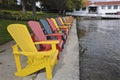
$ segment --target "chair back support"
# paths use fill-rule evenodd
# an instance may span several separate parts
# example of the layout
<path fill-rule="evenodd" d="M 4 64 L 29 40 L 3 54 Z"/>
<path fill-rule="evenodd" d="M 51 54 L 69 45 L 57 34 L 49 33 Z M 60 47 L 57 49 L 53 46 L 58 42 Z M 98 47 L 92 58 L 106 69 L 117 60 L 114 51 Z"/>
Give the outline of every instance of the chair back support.
<path fill-rule="evenodd" d="M 42 41 L 47 40 L 46 36 L 45 36 L 43 31 L 41 27 L 39 22 L 35 21 L 28 21 L 28 25 L 31 29 L 32 31 L 36 36 L 34 37 L 36 37 L 38 41 Z"/>
<path fill-rule="evenodd" d="M 60 30 L 58 25 L 54 18 L 51 18 L 51 20 L 52 20 L 54 24 L 58 31 L 59 30 Z"/>
<path fill-rule="evenodd" d="M 20 48 L 24 51 L 32 52 L 36 52 L 37 51 L 35 46 L 28 31 L 25 25 L 21 24 L 12 24 L 10 25 L 9 25 L 7 29 L 8 29 L 8 31 L 11 35 Z"/>
<path fill-rule="evenodd" d="M 55 18 L 56 21 L 59 26 L 61 26 L 62 25 L 59 19 L 60 18 Z"/>
<path fill-rule="evenodd" d="M 52 30 L 55 31 L 57 30 L 55 26 L 55 25 L 51 19 L 47 18 L 47 20 Z"/>
<path fill-rule="evenodd" d="M 57 18 L 59 19 L 62 25 L 64 25 L 64 23 L 61 17 Z"/>
<path fill-rule="evenodd" d="M 37 41 L 46 41 L 47 39 L 47 38 L 44 33 L 41 27 L 39 22 L 35 21 L 28 21 L 28 24 L 34 34 L 35 38 L 38 38 L 34 40 L 34 39 L 32 40 Z M 40 50 L 46 50 L 44 51 L 51 49 L 51 45 L 49 44 L 40 44 Z"/>
<path fill-rule="evenodd" d="M 42 24 L 45 29 L 47 33 L 48 34 L 52 34 L 52 31 L 47 21 L 42 19 L 40 19 L 40 23 Z"/>
<path fill-rule="evenodd" d="M 40 21 L 44 28 L 47 34 L 53 34 L 52 30 L 51 30 L 50 26 L 46 20 L 40 19 Z M 48 39 L 50 38 L 51 39 L 56 39 L 55 36 L 49 36 Z"/>

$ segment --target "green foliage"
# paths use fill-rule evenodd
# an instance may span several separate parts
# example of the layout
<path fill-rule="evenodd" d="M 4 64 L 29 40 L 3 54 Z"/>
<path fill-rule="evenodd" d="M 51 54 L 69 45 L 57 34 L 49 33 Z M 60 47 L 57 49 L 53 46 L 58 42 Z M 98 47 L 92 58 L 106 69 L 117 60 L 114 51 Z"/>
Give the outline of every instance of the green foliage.
<path fill-rule="evenodd" d="M 12 40 L 12 39 L 7 30 L 7 26 L 10 24 L 16 23 L 27 24 L 27 22 L 26 21 L 22 21 L 8 20 L 0 19 L 0 44 L 6 43 L 7 42 L 11 40 Z"/>
<path fill-rule="evenodd" d="M 22 13 L 20 12 L 14 12 L 12 13 L 11 13 L 13 18 L 17 19 L 15 20 L 21 19 L 22 21 Z"/>
<path fill-rule="evenodd" d="M 52 9 L 63 10 L 72 10 L 74 8 L 80 8 L 81 4 L 81 0 L 42 0 L 42 2 L 48 9 Z"/>
<path fill-rule="evenodd" d="M 11 12 L 9 11 L 4 10 L 0 10 L 0 18 L 4 18 L 4 19 L 8 18 L 9 19 L 11 15 Z"/>
<path fill-rule="evenodd" d="M 68 10 L 70 10 L 74 8 L 74 4 L 72 0 L 65 0 L 66 6 Z"/>
<path fill-rule="evenodd" d="M 37 16 L 33 16 L 32 13 L 33 12 L 28 11 L 26 15 L 23 14 L 22 11 L 12 11 L 4 10 L 0 10 L 0 18 L 3 19 L 7 19 L 18 20 L 22 20 L 20 21 L 25 20 L 39 20 L 40 18 L 44 18 L 49 17 L 58 16 L 58 14 L 49 13 L 48 15 L 48 13 L 38 12 L 37 11 Z"/>

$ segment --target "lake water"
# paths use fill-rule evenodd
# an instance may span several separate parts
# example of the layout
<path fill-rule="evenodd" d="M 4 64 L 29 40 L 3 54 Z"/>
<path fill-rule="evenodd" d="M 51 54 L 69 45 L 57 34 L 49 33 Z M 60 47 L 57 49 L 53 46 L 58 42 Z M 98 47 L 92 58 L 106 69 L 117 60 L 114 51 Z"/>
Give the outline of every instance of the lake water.
<path fill-rule="evenodd" d="M 85 51 L 85 52 L 81 54 L 80 59 L 80 74 L 81 80 L 120 80 L 120 20 L 82 20 L 78 22 L 78 27 L 80 31 L 85 31 L 83 36 L 79 39 L 80 44 Z"/>

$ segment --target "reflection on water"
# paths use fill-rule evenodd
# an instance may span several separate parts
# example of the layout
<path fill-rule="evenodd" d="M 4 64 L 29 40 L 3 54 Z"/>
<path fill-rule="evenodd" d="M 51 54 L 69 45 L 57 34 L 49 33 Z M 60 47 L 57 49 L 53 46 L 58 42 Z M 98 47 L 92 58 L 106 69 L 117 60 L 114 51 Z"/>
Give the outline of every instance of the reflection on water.
<path fill-rule="evenodd" d="M 85 53 L 81 55 L 80 59 L 81 63 L 80 62 L 81 72 L 81 80 L 120 80 L 120 20 L 84 20 L 79 22 L 79 29 L 84 30 L 86 31 L 85 36 L 79 39 L 80 43 L 83 47 L 87 47 L 87 51 L 85 51 Z"/>

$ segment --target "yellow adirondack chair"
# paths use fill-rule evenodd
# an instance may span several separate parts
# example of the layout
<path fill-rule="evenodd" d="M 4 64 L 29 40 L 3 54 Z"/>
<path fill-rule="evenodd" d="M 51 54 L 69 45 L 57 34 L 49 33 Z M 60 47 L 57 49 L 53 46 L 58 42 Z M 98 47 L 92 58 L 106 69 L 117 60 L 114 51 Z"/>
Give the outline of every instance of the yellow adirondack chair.
<path fill-rule="evenodd" d="M 66 32 L 65 33 L 68 39 L 68 35 L 69 31 L 68 28 L 64 27 L 62 27 L 60 28 L 54 18 L 51 18 L 51 19 L 55 26 L 58 31 L 62 30 Z"/>
<path fill-rule="evenodd" d="M 63 22 L 62 17 L 58 17 L 58 18 L 63 26 L 68 26 L 70 28 L 71 27 L 71 23 L 67 23 Z"/>
<path fill-rule="evenodd" d="M 62 29 L 66 29 L 68 33 L 68 30 L 69 32 L 68 26 L 58 26 L 58 25 L 55 19 L 53 18 L 51 18 L 51 19 L 55 25 L 58 30 Z"/>
<path fill-rule="evenodd" d="M 54 18 L 51 18 L 51 20 L 52 20 L 54 24 L 57 29 L 57 30 L 61 30 L 62 29 L 66 30 L 67 34 L 69 30 L 68 31 L 68 27 L 64 27 L 63 25 L 63 27 L 59 26 L 58 25 Z"/>
<path fill-rule="evenodd" d="M 7 27 L 8 31 L 15 41 L 16 43 L 13 47 L 13 52 L 16 64 L 17 72 L 15 72 L 15 75 L 18 76 L 26 76 L 31 74 L 35 72 L 44 68 L 45 68 L 46 72 L 47 79 L 51 80 L 52 78 L 52 69 L 56 63 L 57 61 L 58 50 L 56 48 L 56 44 L 60 42 L 57 40 L 49 40 L 45 41 L 37 42 L 34 43 L 32 40 L 30 35 L 25 25 L 19 24 L 12 24 Z M 37 44 L 50 44 L 52 45 L 52 49 L 48 51 L 38 51 L 35 45 Z M 26 64 L 27 64 L 23 69 L 22 65 L 22 62 L 20 61 L 21 59 L 20 55 L 22 55 L 26 57 L 27 57 L 27 61 Z"/>

